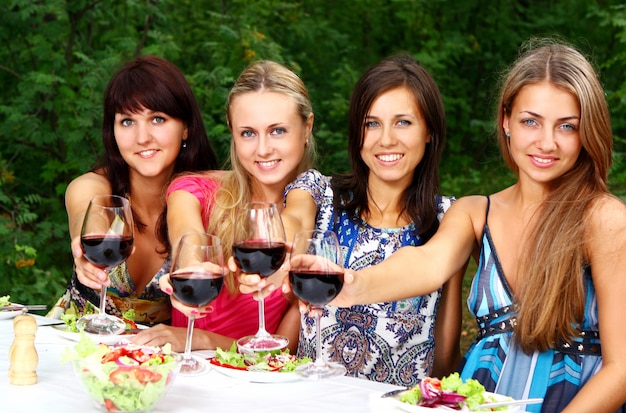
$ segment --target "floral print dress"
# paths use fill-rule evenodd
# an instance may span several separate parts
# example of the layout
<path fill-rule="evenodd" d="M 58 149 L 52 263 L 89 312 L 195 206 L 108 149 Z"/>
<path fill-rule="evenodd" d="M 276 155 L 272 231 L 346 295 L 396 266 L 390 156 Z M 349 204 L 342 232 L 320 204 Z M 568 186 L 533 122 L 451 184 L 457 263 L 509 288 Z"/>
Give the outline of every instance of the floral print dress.
<path fill-rule="evenodd" d="M 349 308 L 325 307 L 321 319 L 321 336 L 324 358 L 342 364 L 347 368 L 347 375 L 396 385 L 411 386 L 430 373 L 434 357 L 434 324 L 441 293 L 439 289 L 431 294 L 398 301 L 354 306 Z M 314 170 L 309 170 L 298 177 L 286 190 L 303 189 L 310 193 L 318 206 L 316 228 L 325 230 L 332 229 L 337 233 L 344 258 L 344 266 L 353 270 L 358 270 L 381 262 L 402 246 L 422 244 L 422 240 L 416 236 L 414 223 L 398 228 L 379 229 L 358 218 L 352 218 L 344 211 L 338 211 L 339 222 L 334 223 L 333 193 L 329 178 Z M 306 356 L 315 358 L 315 320 L 307 314 L 302 315 L 298 352 L 298 357 Z M 439 220 L 454 200 L 450 197 L 438 197 Z"/>

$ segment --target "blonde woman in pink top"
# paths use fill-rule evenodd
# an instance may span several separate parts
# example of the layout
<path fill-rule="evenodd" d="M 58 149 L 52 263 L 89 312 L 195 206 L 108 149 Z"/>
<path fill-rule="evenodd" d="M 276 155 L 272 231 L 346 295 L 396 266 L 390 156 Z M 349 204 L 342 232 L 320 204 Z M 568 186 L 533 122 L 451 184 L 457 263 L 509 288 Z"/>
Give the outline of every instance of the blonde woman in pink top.
<path fill-rule="evenodd" d="M 269 61 L 257 61 L 241 73 L 228 98 L 227 114 L 228 124 L 232 134 L 230 162 L 231 170 L 226 172 L 216 171 L 177 177 L 169 186 L 167 198 L 167 225 L 161 228 L 162 238 L 169 239 L 173 251 L 183 233 L 195 231 L 206 231 L 221 238 L 226 261 L 231 255 L 234 237 L 232 225 L 237 207 L 252 201 L 274 202 L 282 211 L 284 187 L 300 173 L 312 167 L 315 151 L 312 132 L 314 117 L 307 89 L 297 75 L 282 65 Z M 233 342 L 246 335 L 254 335 L 258 328 L 258 304 L 250 294 L 240 294 L 236 274 L 228 273 L 225 287 L 218 298 L 207 308 L 193 308 L 182 305 L 173 298 L 172 326 L 159 325 L 139 333 L 133 340 L 141 344 L 160 345 L 170 342 L 174 350 L 182 351 L 185 345 L 186 315 L 197 310 L 196 328 L 193 335 L 192 349 L 230 348 Z M 266 331 L 286 336 L 289 340 L 289 348 L 293 354 L 297 348 L 300 318 L 296 300 L 283 296 L 282 292 L 277 291 L 265 299 Z M 160 284 L 165 291 L 171 293 L 168 277 L 164 275 Z"/>

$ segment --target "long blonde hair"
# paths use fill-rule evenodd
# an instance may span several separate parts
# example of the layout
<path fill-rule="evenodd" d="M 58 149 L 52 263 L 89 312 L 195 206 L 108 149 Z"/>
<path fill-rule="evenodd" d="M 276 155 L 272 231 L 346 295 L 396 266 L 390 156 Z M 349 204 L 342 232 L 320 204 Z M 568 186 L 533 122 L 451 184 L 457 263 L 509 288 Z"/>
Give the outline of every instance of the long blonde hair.
<path fill-rule="evenodd" d="M 241 95 L 262 90 L 286 95 L 292 99 L 297 106 L 303 122 L 307 121 L 313 112 L 308 91 L 301 79 L 292 71 L 286 67 L 273 61 L 261 60 L 252 64 L 240 74 L 228 97 L 227 116 L 229 127 L 231 126 L 231 108 L 233 100 Z M 221 185 L 215 196 L 207 231 L 221 238 L 226 261 L 231 256 L 235 230 L 233 226 L 237 207 L 250 201 L 252 194 L 251 187 L 252 183 L 250 174 L 245 169 L 236 155 L 234 139 L 231 139 L 230 156 L 231 170 L 223 174 Z M 307 139 L 304 155 L 297 168 L 288 180 L 293 180 L 300 173 L 313 167 L 315 155 L 315 142 L 312 133 Z M 238 287 L 236 280 L 232 274 L 228 274 L 226 278 L 226 285 L 230 293 L 235 293 Z"/>
<path fill-rule="evenodd" d="M 512 66 L 502 85 L 497 117 L 498 138 L 504 159 L 512 170 L 518 175 L 518 168 L 511 156 L 507 138 L 502 127 L 503 117 L 510 112 L 514 101 L 520 90 L 526 85 L 547 81 L 576 97 L 580 106 L 580 136 L 582 148 L 575 165 L 562 176 L 550 184 L 549 193 L 543 201 L 530 229 L 530 235 L 524 244 L 518 265 L 519 290 L 516 299 L 518 306 L 518 318 L 516 330 L 516 339 L 525 352 L 543 351 L 565 341 L 571 341 L 583 319 L 585 298 L 582 270 L 587 261 L 585 255 L 585 229 L 586 218 L 595 200 L 608 193 L 607 182 L 612 150 L 612 134 L 609 113 L 602 86 L 592 66 L 581 53 L 567 45 L 544 39 L 531 41 L 526 46 L 525 51 Z"/>

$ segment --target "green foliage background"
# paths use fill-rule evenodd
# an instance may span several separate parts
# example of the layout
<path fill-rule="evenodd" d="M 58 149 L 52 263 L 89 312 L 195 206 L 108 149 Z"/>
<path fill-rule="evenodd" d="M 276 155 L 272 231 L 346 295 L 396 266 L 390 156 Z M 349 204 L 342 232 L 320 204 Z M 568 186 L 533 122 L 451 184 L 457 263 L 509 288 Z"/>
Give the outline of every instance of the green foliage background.
<path fill-rule="evenodd" d="M 171 60 L 185 73 L 200 102 L 212 144 L 223 162 L 227 157 L 229 139 L 223 108 L 228 90 L 241 70 L 254 59 L 265 58 L 285 63 L 299 73 L 310 90 L 316 114 L 315 132 L 321 152 L 319 167 L 325 174 L 347 170 L 346 152 L 347 106 L 352 87 L 365 68 L 397 50 L 412 53 L 435 76 L 444 97 L 448 123 L 448 141 L 442 169 L 444 192 L 458 196 L 493 191 L 508 185 L 512 179 L 501 163 L 492 135 L 493 103 L 498 74 L 513 60 L 522 41 L 534 35 L 558 35 L 579 46 L 593 61 L 601 74 L 613 117 L 615 160 L 611 175 L 611 189 L 621 196 L 626 190 L 624 106 L 626 102 L 626 13 L 620 1 L 554 0 L 496 1 L 472 0 L 326 0 L 279 1 L 275 0 L 115 0 L 4 0 L 0 6 L 0 136 L 0 295 L 11 294 L 13 301 L 51 304 L 65 287 L 72 265 L 63 195 L 68 181 L 89 169 L 101 151 L 101 97 L 111 75 L 126 61 L 138 55 L 155 54 Z"/>

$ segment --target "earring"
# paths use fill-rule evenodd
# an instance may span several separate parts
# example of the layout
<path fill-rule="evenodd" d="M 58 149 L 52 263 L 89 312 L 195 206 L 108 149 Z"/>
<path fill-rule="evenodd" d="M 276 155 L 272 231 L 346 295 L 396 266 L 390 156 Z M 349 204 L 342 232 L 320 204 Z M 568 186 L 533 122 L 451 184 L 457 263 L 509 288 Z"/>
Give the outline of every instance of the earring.
<path fill-rule="evenodd" d="M 309 139 L 306 139 L 305 142 L 305 147 L 308 146 L 309 142 Z"/>
<path fill-rule="evenodd" d="M 505 134 L 507 138 L 510 138 L 511 135 L 510 132 L 506 132 Z"/>
<path fill-rule="evenodd" d="M 187 144 L 186 140 L 183 140 L 182 145 L 182 147 L 183 149 L 187 148 Z"/>

